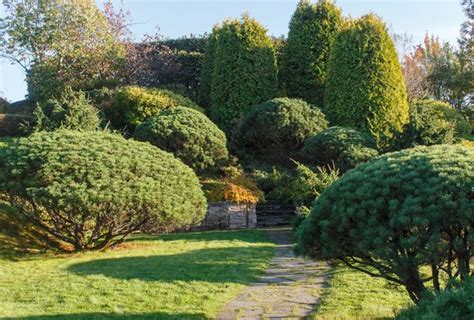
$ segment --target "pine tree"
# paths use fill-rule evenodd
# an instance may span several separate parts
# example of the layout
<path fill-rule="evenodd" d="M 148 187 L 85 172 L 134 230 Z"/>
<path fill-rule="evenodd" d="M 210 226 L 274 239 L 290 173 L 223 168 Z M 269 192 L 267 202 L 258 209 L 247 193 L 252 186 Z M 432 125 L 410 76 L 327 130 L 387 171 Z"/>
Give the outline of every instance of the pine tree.
<path fill-rule="evenodd" d="M 318 106 L 322 106 L 324 98 L 324 90 L 327 71 L 327 65 L 332 45 L 335 38 L 343 22 L 341 10 L 330 1 L 324 0 L 320 0 L 316 5 L 307 0 L 301 0 L 298 5 L 290 22 L 287 44 L 284 53 L 284 59 L 280 79 L 288 97 L 301 98 Z"/>
<path fill-rule="evenodd" d="M 406 90 L 401 69 L 394 44 L 387 32 L 385 24 L 372 13 L 363 17 L 344 30 L 340 32 L 334 43 L 328 66 L 328 76 L 326 88 L 325 110 L 332 125 L 352 127 L 370 133 L 379 147 L 386 148 L 396 133 L 402 131 L 404 124 L 408 122 L 408 107 Z"/>

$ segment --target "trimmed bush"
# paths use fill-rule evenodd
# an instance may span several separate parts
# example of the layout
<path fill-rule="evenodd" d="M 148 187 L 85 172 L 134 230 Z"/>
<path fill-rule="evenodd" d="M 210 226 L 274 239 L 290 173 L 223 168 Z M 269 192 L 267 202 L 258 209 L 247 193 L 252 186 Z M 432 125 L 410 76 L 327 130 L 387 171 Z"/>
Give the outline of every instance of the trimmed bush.
<path fill-rule="evenodd" d="M 472 228 L 474 224 L 474 204 L 472 200 L 474 187 L 474 150 L 456 145 L 440 145 L 428 147 L 424 146 L 383 155 L 360 165 L 349 171 L 325 190 L 315 203 L 310 214 L 298 230 L 298 250 L 306 254 L 339 259 L 353 267 L 372 275 L 379 276 L 404 286 L 413 300 L 418 303 L 427 289 L 425 283 L 429 281 L 435 289 L 441 290 L 440 278 L 451 280 L 458 278 L 466 279 L 470 273 L 470 261 L 474 255 Z M 421 268 L 430 265 L 433 278 L 425 277 Z"/>
<path fill-rule="evenodd" d="M 305 139 L 327 128 L 327 122 L 324 115 L 318 108 L 314 107 L 299 99 L 279 98 L 275 98 L 254 107 L 243 120 L 238 129 L 236 134 L 235 143 L 251 155 L 262 155 L 267 154 L 276 158 L 281 157 L 288 157 L 302 146 Z"/>
<path fill-rule="evenodd" d="M 428 298 L 422 300 L 419 304 L 401 312 L 402 313 L 395 318 L 398 320 L 423 320 L 427 319 L 432 320 L 444 320 L 448 319 L 465 320 L 469 320 L 474 319 L 474 278 L 472 278 L 461 285 L 457 285 L 440 293 L 438 296 L 431 296 Z"/>
<path fill-rule="evenodd" d="M 299 98 L 317 105 L 323 105 L 325 84 L 327 72 L 327 66 L 332 45 L 336 36 L 342 25 L 343 21 L 341 10 L 334 5 L 331 1 L 320 1 L 316 4 L 313 4 L 309 1 L 303 0 L 299 2 L 290 22 L 287 42 L 284 52 L 283 62 L 280 79 L 283 83 L 288 97 Z"/>
<path fill-rule="evenodd" d="M 211 90 L 210 95 L 211 107 L 210 116 L 215 123 L 229 135 L 233 130 L 240 118 L 248 112 L 252 106 L 277 96 L 277 75 L 275 54 L 271 40 L 267 34 L 267 30 L 259 23 L 245 14 L 241 20 L 226 20 L 218 29 L 214 52 L 214 57 L 212 69 Z"/>
<path fill-rule="evenodd" d="M 37 131 L 53 131 L 59 129 L 65 129 L 81 131 L 94 131 L 99 129 L 101 121 L 97 110 L 86 97 L 85 93 L 81 91 L 74 91 L 70 88 L 66 88 L 59 98 L 54 98 L 50 99 L 45 103 L 39 103 L 34 112 L 35 122 L 34 129 Z"/>
<path fill-rule="evenodd" d="M 212 168 L 219 162 L 227 158 L 228 154 L 226 146 L 226 137 L 224 133 L 201 112 L 187 108 L 181 107 L 177 107 L 169 110 L 164 110 L 157 115 L 148 119 L 137 127 L 135 131 L 135 139 L 142 141 L 147 141 L 161 149 L 171 152 L 186 164 L 197 170 L 201 171 Z"/>
<path fill-rule="evenodd" d="M 130 233 L 139 229 L 145 224 L 151 224 L 164 231 L 170 231 L 189 226 L 203 218 L 206 210 L 206 201 L 195 173 L 172 155 L 146 143 L 125 139 L 119 135 L 100 132 L 83 132 L 59 130 L 52 132 L 42 132 L 36 133 L 27 138 L 21 138 L 0 150 L 0 187 L 4 196 L 24 217 L 56 239 L 68 245 L 68 249 L 76 251 L 102 249 L 120 242 Z"/>
<path fill-rule="evenodd" d="M 119 129 L 125 129 L 133 133 L 136 127 L 148 118 L 158 114 L 163 110 L 173 108 L 177 106 L 186 107 L 202 111 L 194 102 L 178 94 L 176 94 L 168 90 L 131 86 L 118 89 L 110 101 L 105 100 L 102 104 L 106 117 L 111 123 L 114 128 Z"/>
<path fill-rule="evenodd" d="M 395 47 L 383 22 L 374 15 L 366 15 L 338 34 L 333 46 L 329 60 L 326 86 L 325 111 L 332 125 L 355 128 L 361 131 L 370 133 L 379 147 L 386 148 L 393 140 L 397 133 L 402 132 L 404 126 L 408 121 L 408 106 L 405 86 Z"/>
<path fill-rule="evenodd" d="M 306 162 L 318 165 L 328 165 L 333 163 L 342 170 L 350 169 L 354 167 L 359 163 L 364 162 L 373 157 L 378 155 L 374 141 L 369 135 L 362 133 L 354 129 L 341 127 L 331 127 L 309 138 L 305 142 L 301 153 Z"/>

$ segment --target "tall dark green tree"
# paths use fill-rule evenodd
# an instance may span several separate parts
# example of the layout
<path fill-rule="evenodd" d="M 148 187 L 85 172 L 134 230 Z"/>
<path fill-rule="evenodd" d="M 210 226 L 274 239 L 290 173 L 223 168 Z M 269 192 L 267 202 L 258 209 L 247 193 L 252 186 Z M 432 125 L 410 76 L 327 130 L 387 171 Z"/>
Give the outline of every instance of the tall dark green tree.
<path fill-rule="evenodd" d="M 247 112 L 252 106 L 275 97 L 277 92 L 276 59 L 271 39 L 267 36 L 267 30 L 259 23 L 245 14 L 241 20 L 234 19 L 225 21 L 217 30 L 212 67 L 210 94 L 211 107 L 209 112 L 211 117 L 225 133 L 230 134 L 241 116 Z"/>
<path fill-rule="evenodd" d="M 208 112 L 211 105 L 210 97 L 211 89 L 212 76 L 214 63 L 216 43 L 217 41 L 217 35 L 220 29 L 220 26 L 216 25 L 213 30 L 208 39 L 206 45 L 205 50 L 200 77 L 199 94 L 199 102 L 202 107 L 204 107 Z"/>
<path fill-rule="evenodd" d="M 401 69 L 394 44 L 387 32 L 385 24 L 375 15 L 369 14 L 354 22 L 350 26 L 339 33 L 333 45 L 328 66 L 328 75 L 326 87 L 325 109 L 332 125 L 351 127 L 370 133 L 379 147 L 385 148 L 389 145 L 397 133 L 402 131 L 403 127 L 408 121 L 408 108 L 406 89 Z"/>
<path fill-rule="evenodd" d="M 330 1 L 326 0 L 320 0 L 316 5 L 307 0 L 301 0 L 298 5 L 290 22 L 287 44 L 284 53 L 282 69 L 280 76 L 280 81 L 287 92 L 288 97 L 301 98 L 318 106 L 323 106 L 325 84 L 327 72 L 327 66 L 331 48 L 335 38 L 341 27 L 343 22 L 343 18 L 341 14 L 341 10 Z"/>

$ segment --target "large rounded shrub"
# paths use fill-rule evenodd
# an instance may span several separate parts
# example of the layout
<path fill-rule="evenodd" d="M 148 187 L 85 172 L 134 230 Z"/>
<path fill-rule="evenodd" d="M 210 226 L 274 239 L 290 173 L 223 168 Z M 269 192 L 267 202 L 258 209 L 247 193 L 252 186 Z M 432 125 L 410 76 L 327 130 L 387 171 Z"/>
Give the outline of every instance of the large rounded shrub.
<path fill-rule="evenodd" d="M 275 54 L 271 39 L 267 34 L 267 30 L 256 20 L 244 15 L 241 20 L 233 19 L 224 21 L 221 26 L 216 27 L 214 58 L 212 62 L 212 72 L 210 96 L 211 105 L 210 114 L 212 120 L 217 123 L 219 127 L 229 134 L 233 131 L 239 120 L 254 105 L 275 97 L 277 92 L 277 74 Z"/>
<path fill-rule="evenodd" d="M 155 116 L 150 118 L 138 126 L 135 131 L 135 139 L 142 141 L 147 141 L 161 149 L 171 152 L 185 163 L 195 169 L 200 171 L 213 167 L 218 162 L 227 158 L 228 154 L 225 134 L 201 112 L 187 108 L 181 107 L 165 110 Z"/>
<path fill-rule="evenodd" d="M 192 170 L 172 155 L 149 144 L 125 139 L 118 135 L 100 132 L 82 132 L 58 130 L 53 132 L 44 132 L 36 133 L 27 138 L 21 138 L 0 150 L 0 190 L 7 200 L 24 216 L 36 226 L 46 231 L 53 237 L 71 246 L 76 250 L 102 249 L 120 241 L 126 236 L 146 224 L 166 231 L 170 231 L 193 224 L 203 218 L 206 208 L 206 202 L 197 177 Z"/>
<path fill-rule="evenodd" d="M 156 115 L 163 110 L 173 108 L 177 106 L 187 107 L 192 109 L 201 110 L 196 104 L 187 98 L 168 90 L 152 88 L 146 88 L 134 86 L 124 87 L 119 89 L 113 94 L 111 99 L 102 102 L 102 107 L 107 118 L 115 129 L 125 129 L 131 132 L 141 123 L 149 117 Z"/>
<path fill-rule="evenodd" d="M 325 110 L 332 125 L 351 127 L 370 133 L 379 147 L 385 147 L 391 143 L 397 133 L 402 132 L 404 126 L 408 121 L 408 106 L 405 86 L 395 47 L 387 31 L 385 24 L 373 15 L 366 15 L 338 34 L 332 48 L 328 66 L 328 74 L 326 83 L 325 104 Z"/>
<path fill-rule="evenodd" d="M 414 301 L 419 301 L 426 289 L 425 283 L 430 280 L 435 289 L 440 289 L 440 277 L 466 279 L 470 272 L 470 261 L 474 255 L 474 240 L 472 236 L 474 221 L 474 150 L 457 145 L 440 145 L 428 147 L 424 146 L 382 155 L 349 171 L 325 190 L 315 203 L 311 212 L 298 231 L 298 250 L 306 254 L 340 259 L 352 266 L 374 275 L 381 276 L 404 286 Z M 420 269 L 430 265 L 433 278 L 425 277 Z"/>
<path fill-rule="evenodd" d="M 323 105 L 325 84 L 327 72 L 327 66 L 332 45 L 342 25 L 343 21 L 341 10 L 334 5 L 331 1 L 320 1 L 316 4 L 312 4 L 309 0 L 300 1 L 290 21 L 288 37 L 284 51 L 282 67 L 280 79 L 285 89 L 288 97 L 301 98 L 311 103 L 318 105 Z"/>
<path fill-rule="evenodd" d="M 444 320 L 448 319 L 465 320 L 469 320 L 474 319 L 474 277 L 470 277 L 472 278 L 461 285 L 457 285 L 440 293 L 438 296 L 431 296 L 428 298 L 424 299 L 418 304 L 408 309 L 401 312 L 396 318 L 396 320 Z"/>
<path fill-rule="evenodd" d="M 306 162 L 318 165 L 329 165 L 333 163 L 340 169 L 345 170 L 355 167 L 359 163 L 364 162 L 378 154 L 375 143 L 372 138 L 368 135 L 351 128 L 337 127 L 331 127 L 307 139 L 305 142 L 301 153 Z"/>
<path fill-rule="evenodd" d="M 312 106 L 300 99 L 277 98 L 255 106 L 243 120 L 238 129 L 235 140 L 237 145 L 244 149 L 247 153 L 258 155 L 258 154 L 273 153 L 277 157 L 283 155 L 287 156 L 301 147 L 305 139 L 327 128 L 327 122 L 323 113 L 317 108 Z"/>

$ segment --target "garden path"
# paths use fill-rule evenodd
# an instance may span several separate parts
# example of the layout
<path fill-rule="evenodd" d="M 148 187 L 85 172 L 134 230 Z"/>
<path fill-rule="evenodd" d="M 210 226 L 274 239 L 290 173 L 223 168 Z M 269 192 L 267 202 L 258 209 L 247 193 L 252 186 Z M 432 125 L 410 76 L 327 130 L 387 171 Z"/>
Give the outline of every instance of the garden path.
<path fill-rule="evenodd" d="M 329 267 L 326 262 L 314 261 L 295 256 L 293 252 L 294 241 L 292 232 L 289 228 L 267 229 L 269 237 L 276 245 L 275 254 L 264 276 L 257 282 L 248 287 L 232 301 L 227 304 L 218 316 L 218 319 L 238 319 L 242 320 L 265 319 L 299 319 L 304 318 L 312 313 L 319 302 L 321 293 L 327 282 Z"/>

